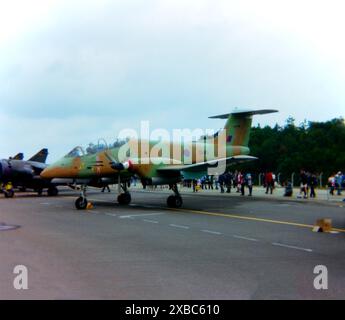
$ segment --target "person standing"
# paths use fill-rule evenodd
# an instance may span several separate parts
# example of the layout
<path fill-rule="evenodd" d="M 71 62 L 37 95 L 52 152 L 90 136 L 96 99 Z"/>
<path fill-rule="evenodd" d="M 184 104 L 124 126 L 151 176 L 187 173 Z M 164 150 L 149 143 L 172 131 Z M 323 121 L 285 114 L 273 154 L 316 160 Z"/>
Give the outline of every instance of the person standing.
<path fill-rule="evenodd" d="M 341 195 L 341 192 L 343 176 L 341 172 L 339 171 L 335 176 L 335 186 L 337 191 L 337 195 Z"/>
<path fill-rule="evenodd" d="M 253 182 L 252 177 L 250 173 L 247 173 L 246 177 L 245 181 L 246 179 L 246 184 L 248 188 L 249 192 L 248 196 L 252 196 Z"/>
<path fill-rule="evenodd" d="M 274 182 L 272 172 L 267 171 L 265 174 L 265 178 L 266 192 L 265 192 L 267 195 L 270 190 L 270 194 L 274 194 L 273 193 Z"/>
<path fill-rule="evenodd" d="M 311 174 L 309 177 L 309 181 L 308 185 L 309 183 L 310 193 L 310 198 L 315 198 L 316 196 L 315 189 L 317 186 L 317 178 L 315 174 Z"/>
<path fill-rule="evenodd" d="M 307 192 L 308 180 L 306 172 L 303 170 L 301 170 L 300 173 L 300 196 L 303 192 L 303 197 L 306 199 L 308 196 Z"/>
<path fill-rule="evenodd" d="M 231 172 L 227 172 L 226 174 L 225 172 L 225 184 L 227 189 L 226 191 L 227 193 L 231 193 L 232 179 L 232 174 Z"/>

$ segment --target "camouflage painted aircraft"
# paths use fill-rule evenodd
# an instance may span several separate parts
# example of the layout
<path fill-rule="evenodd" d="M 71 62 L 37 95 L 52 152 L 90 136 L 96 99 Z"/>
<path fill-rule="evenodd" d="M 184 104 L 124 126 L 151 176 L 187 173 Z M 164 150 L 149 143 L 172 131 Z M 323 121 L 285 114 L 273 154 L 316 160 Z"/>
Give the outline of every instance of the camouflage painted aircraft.
<path fill-rule="evenodd" d="M 24 158 L 23 153 L 19 153 L 15 156 L 8 159 L 4 159 L 0 160 L 0 186 L 11 185 L 11 188 L 3 188 L 2 190 L 6 198 L 10 198 L 14 196 L 14 192 L 13 188 L 18 188 L 23 191 L 27 189 L 33 189 L 40 195 L 45 187 L 48 189 L 48 195 L 53 196 L 57 195 L 58 191 L 55 185 L 52 184 L 48 181 L 40 177 L 40 173 L 48 166 L 45 164 L 48 153 L 48 149 L 43 149 L 28 160 L 23 160 Z"/>
<path fill-rule="evenodd" d="M 97 148 L 89 147 L 86 153 L 78 146 L 61 159 L 44 170 L 40 175 L 46 179 L 52 179 L 52 183 L 66 183 L 74 187 L 81 186 L 81 195 L 77 198 L 75 205 L 77 209 L 85 209 L 87 205 L 86 190 L 87 186 L 102 187 L 109 184 L 119 184 L 118 203 L 123 204 L 130 204 L 131 196 L 127 189 L 128 184 L 132 176 L 139 177 L 144 185 L 169 185 L 174 194 L 168 197 L 167 202 L 168 207 L 181 207 L 182 199 L 176 184 L 183 179 L 196 179 L 208 174 L 212 168 L 214 173 L 218 173 L 216 169 L 223 166 L 224 170 L 220 174 L 231 165 L 258 159 L 249 155 L 248 145 L 253 115 L 277 112 L 277 110 L 251 110 L 249 111 L 235 111 L 231 113 L 210 117 L 214 119 L 227 119 L 224 128 L 212 136 L 204 136 L 200 139 L 191 143 L 187 149 L 185 143 L 168 142 L 167 147 L 170 155 L 176 151 L 182 157 L 169 156 L 168 159 L 163 159 L 162 152 L 158 153 L 156 157 L 152 157 L 152 152 L 158 141 L 143 141 L 138 139 L 133 142 L 139 147 L 134 154 L 127 152 L 124 159 L 120 158 L 121 149 L 126 142 L 107 148 L 97 150 Z M 222 136 L 225 147 L 225 153 L 221 155 L 216 153 L 221 143 Z M 198 154 L 201 149 L 202 154 Z"/>

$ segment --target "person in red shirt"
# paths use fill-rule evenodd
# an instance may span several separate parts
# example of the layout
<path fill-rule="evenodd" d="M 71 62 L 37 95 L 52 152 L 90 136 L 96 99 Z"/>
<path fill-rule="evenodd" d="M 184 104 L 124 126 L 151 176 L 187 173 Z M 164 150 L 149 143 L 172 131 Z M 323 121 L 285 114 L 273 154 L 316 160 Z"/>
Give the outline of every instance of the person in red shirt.
<path fill-rule="evenodd" d="M 264 193 L 268 194 L 269 190 L 271 195 L 273 193 L 274 183 L 272 172 L 268 172 L 268 170 L 265 174 L 265 178 L 266 192 Z"/>

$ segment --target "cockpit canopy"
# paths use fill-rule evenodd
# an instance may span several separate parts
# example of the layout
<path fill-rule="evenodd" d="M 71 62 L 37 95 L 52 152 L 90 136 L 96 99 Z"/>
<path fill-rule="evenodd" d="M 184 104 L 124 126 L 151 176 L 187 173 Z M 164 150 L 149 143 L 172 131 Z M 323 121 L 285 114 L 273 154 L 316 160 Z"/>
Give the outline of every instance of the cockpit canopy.
<path fill-rule="evenodd" d="M 69 153 L 65 155 L 65 158 L 69 158 L 80 157 L 86 154 L 85 153 L 85 152 L 82 147 L 78 146 L 74 148 L 69 152 Z"/>
<path fill-rule="evenodd" d="M 104 150 L 106 150 L 112 148 L 116 148 L 120 147 L 125 144 L 128 140 L 127 139 L 123 140 L 118 139 L 113 143 L 109 145 L 108 145 L 104 139 L 100 139 L 97 144 L 91 143 L 90 142 L 85 150 L 84 151 L 84 147 L 78 146 L 72 149 L 65 157 L 66 158 L 70 158 L 79 157 L 87 155 L 95 154 Z"/>

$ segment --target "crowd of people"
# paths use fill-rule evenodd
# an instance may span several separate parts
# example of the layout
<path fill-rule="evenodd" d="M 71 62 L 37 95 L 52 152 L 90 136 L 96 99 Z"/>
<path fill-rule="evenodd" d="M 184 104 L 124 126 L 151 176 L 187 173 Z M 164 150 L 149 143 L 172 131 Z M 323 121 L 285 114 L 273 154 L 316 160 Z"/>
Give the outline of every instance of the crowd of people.
<path fill-rule="evenodd" d="M 199 179 L 189 180 L 185 180 L 185 186 L 193 188 L 193 192 L 198 192 L 199 190 L 210 189 L 220 190 L 221 193 L 231 193 L 232 189 L 236 190 L 235 192 L 245 195 L 245 189 L 248 189 L 248 196 L 252 196 L 253 184 L 253 179 L 251 173 L 243 173 L 240 171 L 236 171 L 234 172 L 226 172 L 220 175 L 211 176 L 209 175 L 203 177 Z"/>
<path fill-rule="evenodd" d="M 220 190 L 221 193 L 231 193 L 233 189 L 241 195 L 245 195 L 247 190 L 248 196 L 252 196 L 253 192 L 254 178 L 251 173 L 238 171 L 226 172 L 220 175 L 212 176 L 208 175 L 198 179 L 184 181 L 184 186 L 191 188 L 193 188 L 193 192 L 197 192 L 200 190 Z M 316 198 L 316 189 L 319 183 L 318 174 L 301 169 L 299 177 L 299 183 L 300 189 L 297 198 Z M 336 194 L 341 196 L 341 191 L 345 189 L 345 175 L 339 171 L 338 173 L 331 176 L 328 180 L 329 193 L 332 195 Z M 263 179 L 262 184 L 265 189 L 265 194 L 273 194 L 275 188 L 278 182 L 274 173 L 270 171 L 267 171 L 261 175 Z M 293 196 L 293 181 L 287 180 L 282 183 L 285 188 L 284 196 L 289 197 Z"/>

